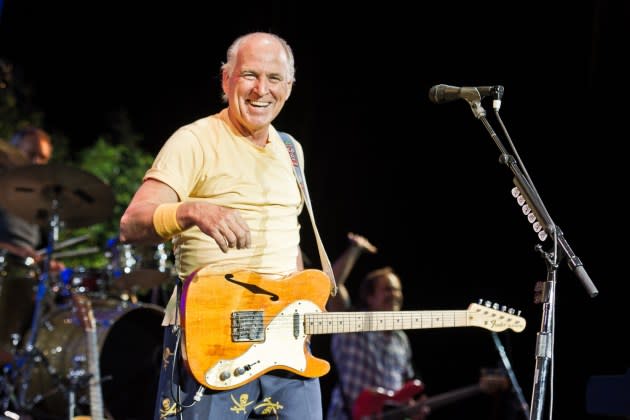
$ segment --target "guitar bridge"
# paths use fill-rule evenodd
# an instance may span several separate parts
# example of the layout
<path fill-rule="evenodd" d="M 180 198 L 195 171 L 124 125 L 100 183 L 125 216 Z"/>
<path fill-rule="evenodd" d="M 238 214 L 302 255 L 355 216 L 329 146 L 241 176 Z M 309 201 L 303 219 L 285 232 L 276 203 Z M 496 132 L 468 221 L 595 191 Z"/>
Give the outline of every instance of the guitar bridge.
<path fill-rule="evenodd" d="M 264 334 L 263 315 L 263 311 L 238 311 L 231 314 L 231 329 L 232 341 L 237 342 L 242 342 L 257 341 L 261 342 L 265 340 Z"/>

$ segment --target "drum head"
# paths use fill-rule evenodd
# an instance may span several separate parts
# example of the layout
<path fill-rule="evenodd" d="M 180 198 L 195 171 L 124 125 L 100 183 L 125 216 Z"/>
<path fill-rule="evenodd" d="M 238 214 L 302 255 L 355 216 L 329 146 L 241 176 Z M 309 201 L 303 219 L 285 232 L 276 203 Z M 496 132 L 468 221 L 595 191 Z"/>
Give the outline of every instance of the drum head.
<path fill-rule="evenodd" d="M 13 358 L 14 350 L 11 337 L 15 333 L 22 340 L 30 325 L 35 306 L 35 301 L 39 272 L 36 266 L 28 266 L 23 259 L 1 252 L 0 257 L 0 364 L 10 362 Z"/>
<path fill-rule="evenodd" d="M 154 407 L 162 359 L 163 328 L 161 324 L 164 314 L 162 307 L 143 304 L 135 310 L 128 311 L 119 319 L 110 330 L 101 350 L 100 365 L 103 381 L 102 385 L 103 399 L 107 409 L 115 419 L 153 419 Z"/>
<path fill-rule="evenodd" d="M 96 326 L 99 365 L 101 381 L 100 385 L 105 413 L 116 419 L 152 419 L 162 357 L 163 328 L 161 324 L 165 309 L 156 305 L 144 304 L 133 304 L 113 299 L 92 299 L 92 305 Z M 35 346 L 42 356 L 42 361 L 35 364 L 27 394 L 31 400 L 42 399 L 35 406 L 31 414 L 37 419 L 67 419 L 69 411 L 69 385 L 75 389 L 76 414 L 89 414 L 90 402 L 89 396 L 93 386 L 86 375 L 90 370 L 88 352 L 88 334 L 77 317 L 76 312 L 70 304 L 59 308 L 46 316 L 38 333 Z"/>

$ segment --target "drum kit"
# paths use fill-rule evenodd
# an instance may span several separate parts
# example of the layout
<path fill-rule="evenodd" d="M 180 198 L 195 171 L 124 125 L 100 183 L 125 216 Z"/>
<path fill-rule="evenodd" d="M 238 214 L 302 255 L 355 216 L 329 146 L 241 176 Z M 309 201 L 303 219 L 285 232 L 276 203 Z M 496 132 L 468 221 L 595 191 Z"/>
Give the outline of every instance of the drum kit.
<path fill-rule="evenodd" d="M 102 251 L 109 261 L 104 269 L 67 268 L 58 272 L 51 269 L 51 261 L 101 251 L 98 247 L 67 251 L 69 247 L 89 239 L 85 236 L 58 241 L 60 229 L 85 227 L 106 221 L 113 216 L 114 197 L 110 187 L 92 174 L 62 164 L 28 165 L 10 146 L 0 141 L 0 206 L 7 212 L 39 226 L 48 234 L 47 247 L 39 252 L 43 257 L 43 264 L 35 263 L 32 258 L 23 259 L 0 249 L 0 419 L 16 418 L 42 420 L 75 419 L 88 413 L 96 420 L 102 411 L 107 419 L 147 419 L 153 417 L 154 399 L 161 362 L 163 306 L 153 301 L 145 303 L 136 298 L 139 290 L 156 289 L 166 284 L 174 275 L 168 252 L 163 245 L 155 247 L 136 247 L 111 241 Z"/>

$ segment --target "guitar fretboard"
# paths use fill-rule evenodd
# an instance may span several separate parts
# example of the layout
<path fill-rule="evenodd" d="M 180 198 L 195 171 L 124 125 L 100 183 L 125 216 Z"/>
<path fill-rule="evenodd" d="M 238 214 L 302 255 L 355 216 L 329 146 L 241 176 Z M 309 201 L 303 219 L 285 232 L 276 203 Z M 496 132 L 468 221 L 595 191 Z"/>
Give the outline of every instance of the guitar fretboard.
<path fill-rule="evenodd" d="M 333 312 L 305 314 L 305 333 L 310 334 L 327 334 L 351 332 L 382 331 L 417 329 L 462 327 L 468 326 L 468 310 L 436 310 L 434 311 L 393 311 L 371 312 Z"/>
<path fill-rule="evenodd" d="M 97 331 L 95 329 L 87 331 L 88 355 L 88 365 L 91 376 L 89 380 L 90 410 L 92 420 L 104 420 L 104 408 L 102 396 L 101 383 L 99 364 L 98 339 Z"/>

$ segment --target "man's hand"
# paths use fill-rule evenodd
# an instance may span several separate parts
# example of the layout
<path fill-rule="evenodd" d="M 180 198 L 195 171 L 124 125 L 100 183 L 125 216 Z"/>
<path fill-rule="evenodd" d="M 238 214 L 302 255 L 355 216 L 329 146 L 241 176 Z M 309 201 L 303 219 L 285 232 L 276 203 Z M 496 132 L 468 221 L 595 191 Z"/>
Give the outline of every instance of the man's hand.
<path fill-rule="evenodd" d="M 207 203 L 197 202 L 185 202 L 183 212 L 190 217 L 194 224 L 203 232 L 213 238 L 223 252 L 227 253 L 229 248 L 243 249 L 251 247 L 251 234 L 250 229 L 238 210 L 223 207 Z"/>
<path fill-rule="evenodd" d="M 358 234 L 350 232 L 348 234 L 348 238 L 350 242 L 363 250 L 365 250 L 370 253 L 374 254 L 378 252 L 377 248 L 368 241 L 368 239 Z"/>

